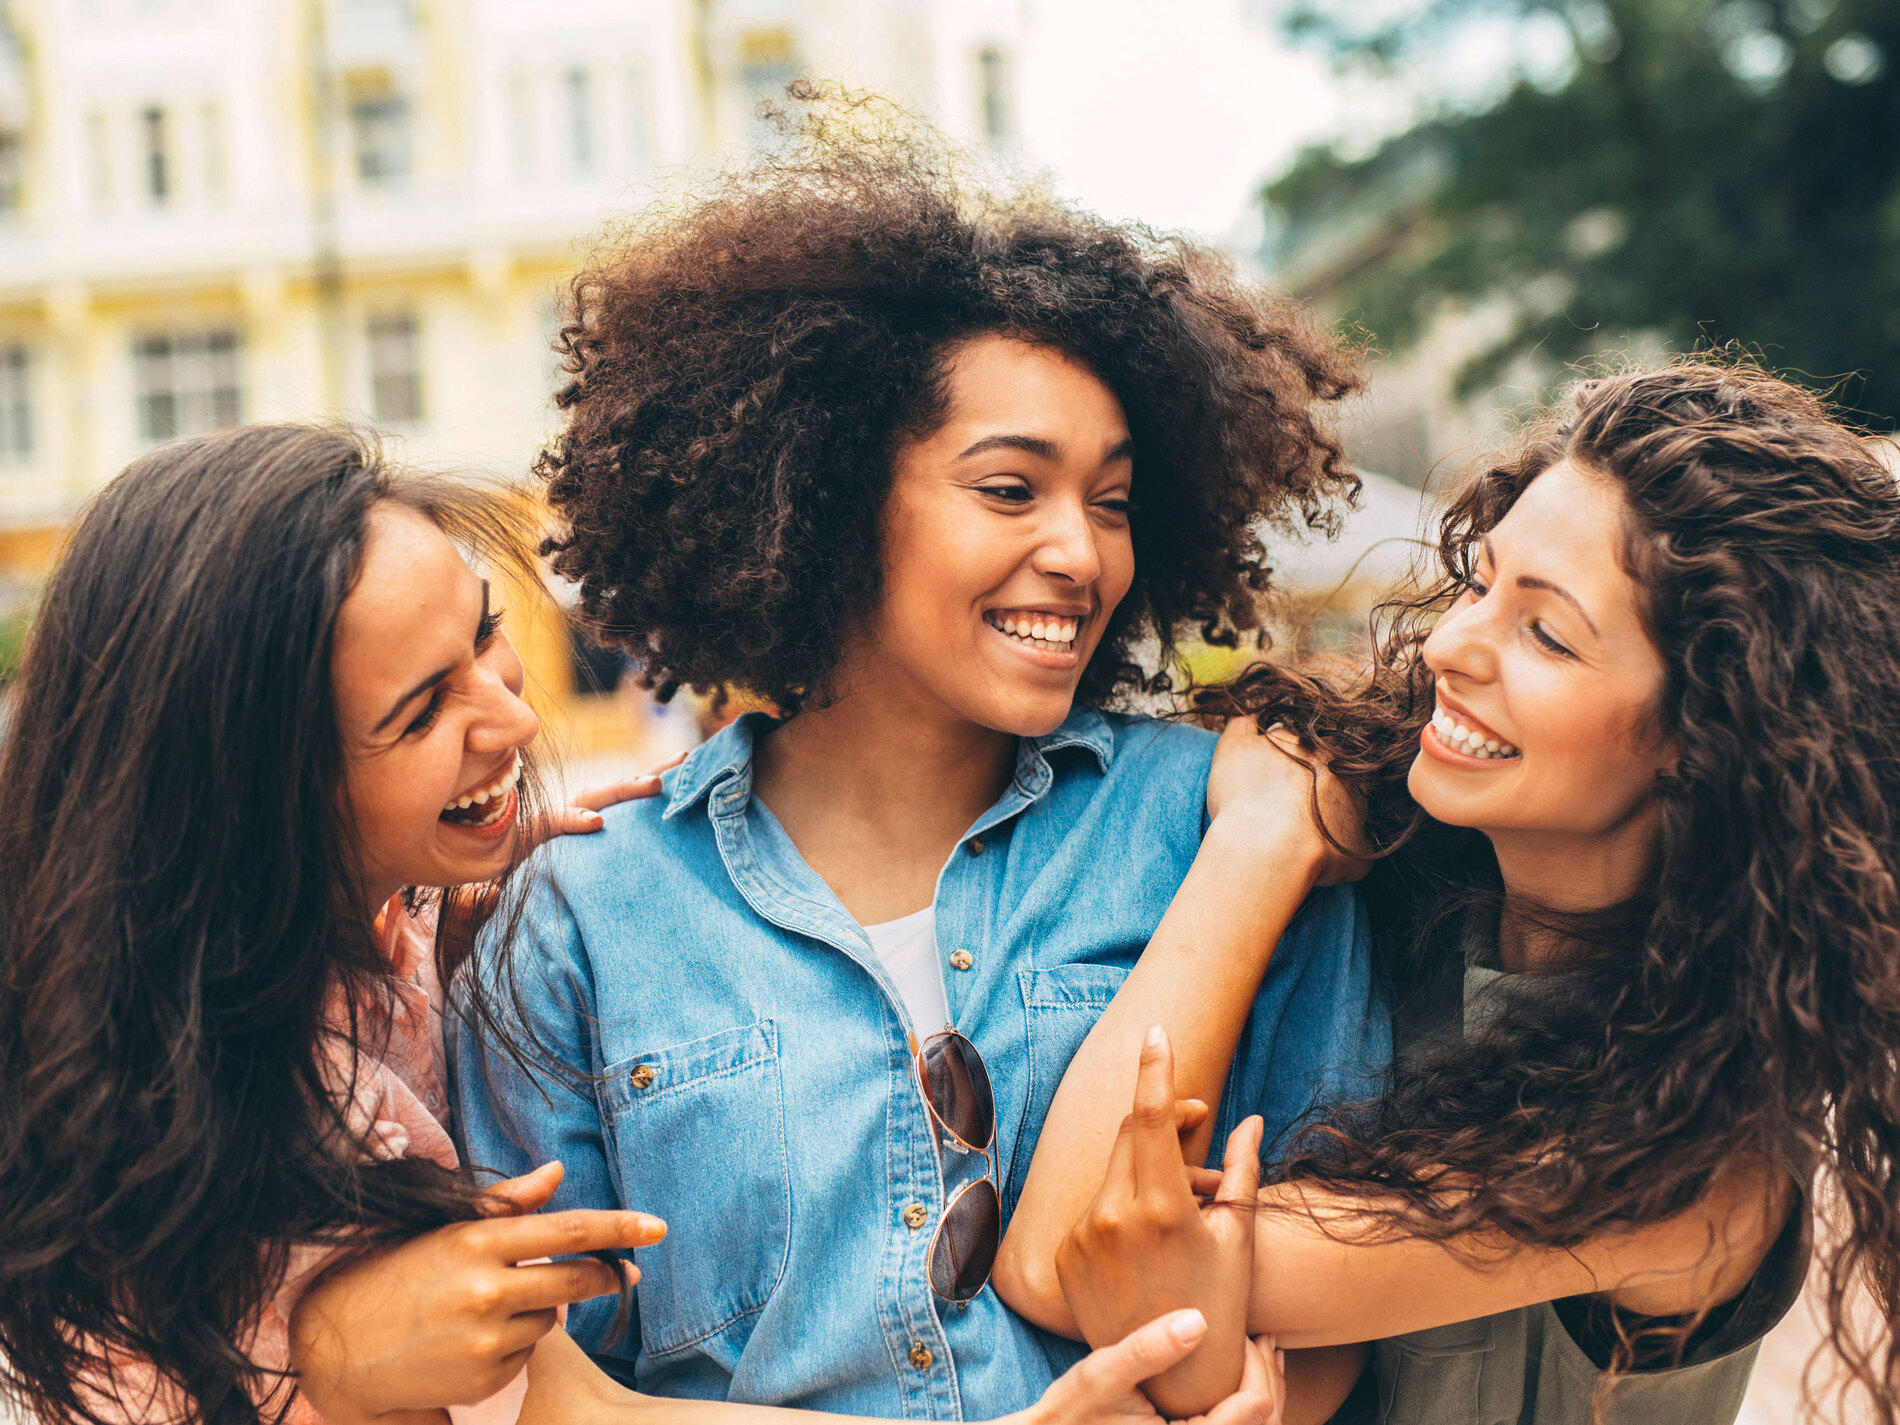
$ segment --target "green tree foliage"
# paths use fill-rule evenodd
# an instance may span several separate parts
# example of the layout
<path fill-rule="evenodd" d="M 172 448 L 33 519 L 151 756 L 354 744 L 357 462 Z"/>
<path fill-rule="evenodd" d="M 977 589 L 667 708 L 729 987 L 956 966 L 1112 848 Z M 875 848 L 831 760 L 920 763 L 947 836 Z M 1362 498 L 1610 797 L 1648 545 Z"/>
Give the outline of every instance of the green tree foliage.
<path fill-rule="evenodd" d="M 1293 16 L 1293 28 L 1332 47 L 1343 63 L 1388 67 L 1401 77 L 1452 64 L 1458 35 L 1485 23 L 1540 35 L 1562 51 L 1537 79 L 1519 77 L 1481 104 L 1444 103 L 1433 116 L 1364 157 L 1312 149 L 1266 191 L 1270 260 L 1299 287 L 1359 320 L 1381 346 L 1400 351 L 1416 339 L 1440 299 L 1511 299 L 1516 324 L 1456 376 L 1460 396 L 1488 385 L 1515 357 L 1531 351 L 1550 368 L 1642 333 L 1683 349 L 1699 342 L 1744 342 L 1774 365 L 1824 384 L 1849 376 L 1840 396 L 1883 426 L 1900 416 L 1900 0 L 1430 0 L 1395 11 L 1389 0 L 1327 0 Z"/>

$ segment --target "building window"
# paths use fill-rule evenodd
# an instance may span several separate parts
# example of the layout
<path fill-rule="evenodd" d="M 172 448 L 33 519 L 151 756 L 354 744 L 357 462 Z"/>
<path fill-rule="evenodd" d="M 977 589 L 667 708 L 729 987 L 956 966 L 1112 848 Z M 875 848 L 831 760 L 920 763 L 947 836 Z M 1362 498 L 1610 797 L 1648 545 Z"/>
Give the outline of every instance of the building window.
<path fill-rule="evenodd" d="M 418 321 L 411 313 L 372 318 L 368 328 L 372 410 L 375 421 L 384 425 L 408 425 L 423 419 Z"/>
<path fill-rule="evenodd" d="M 595 105 L 591 72 L 581 66 L 567 69 L 563 79 L 567 116 L 569 157 L 575 172 L 592 172 L 595 160 Z"/>
<path fill-rule="evenodd" d="M 200 106 L 199 115 L 201 161 L 203 165 L 203 187 L 207 194 L 215 197 L 224 195 L 228 184 L 228 166 L 225 142 L 225 130 L 221 105 L 214 101 L 207 101 Z"/>
<path fill-rule="evenodd" d="M 25 141 L 23 132 L 15 129 L 0 129 L 0 213 L 18 212 L 23 205 L 24 195 Z"/>
<path fill-rule="evenodd" d="M 636 169 L 646 169 L 652 165 L 652 142 L 646 77 L 643 69 L 637 67 L 627 71 L 625 92 L 627 127 L 630 157 Z"/>
<path fill-rule="evenodd" d="M 149 442 L 235 425 L 240 421 L 239 336 L 233 329 L 151 335 L 135 340 L 133 352 L 140 437 Z"/>
<path fill-rule="evenodd" d="M 400 95 L 385 95 L 355 99 L 351 107 L 351 120 L 357 177 L 365 187 L 391 187 L 400 185 L 410 176 L 412 161 L 411 134 L 411 111 L 407 100 Z"/>
<path fill-rule="evenodd" d="M 32 412 L 30 355 L 25 345 L 0 345 L 0 462 L 20 462 L 32 457 L 34 446 Z"/>
<path fill-rule="evenodd" d="M 979 49 L 977 56 L 979 110 L 978 115 L 982 136 L 987 143 L 999 146 L 1008 144 L 1014 138 L 1014 118 L 1011 97 L 1010 68 L 1006 52 L 1000 46 L 990 45 Z"/>
<path fill-rule="evenodd" d="M 740 88 L 746 108 L 746 140 L 751 149 L 761 151 L 774 147 L 781 141 L 781 132 L 769 115 L 784 106 L 786 87 L 800 75 L 791 33 L 785 30 L 760 30 L 743 35 L 741 45 Z"/>
<path fill-rule="evenodd" d="M 113 156 L 111 146 L 111 132 L 107 116 L 103 111 L 95 110 L 87 114 L 85 123 L 90 196 L 95 210 L 102 212 L 110 207 L 113 188 Z"/>
<path fill-rule="evenodd" d="M 139 119 L 143 146 L 142 173 L 145 195 L 155 205 L 164 205 L 173 193 L 173 176 L 171 170 L 167 112 L 162 108 L 154 106 L 143 110 Z"/>
<path fill-rule="evenodd" d="M 507 84 L 506 101 L 510 148 L 514 173 L 520 177 L 530 176 L 535 171 L 537 139 L 534 109 L 534 90 L 527 75 L 518 73 L 510 77 Z"/>

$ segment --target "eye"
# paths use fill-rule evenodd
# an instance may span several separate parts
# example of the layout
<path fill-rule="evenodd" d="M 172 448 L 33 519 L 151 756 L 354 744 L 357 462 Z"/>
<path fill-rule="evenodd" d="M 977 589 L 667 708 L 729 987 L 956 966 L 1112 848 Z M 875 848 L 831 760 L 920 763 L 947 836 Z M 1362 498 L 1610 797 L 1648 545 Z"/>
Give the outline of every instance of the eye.
<path fill-rule="evenodd" d="M 440 712 L 442 695 L 441 685 L 438 685 L 425 709 L 405 728 L 404 736 L 419 735 L 428 731 L 434 724 Z"/>
<path fill-rule="evenodd" d="M 484 615 L 479 624 L 475 640 L 475 647 L 478 652 L 484 650 L 492 642 L 498 631 L 505 611 L 498 608 L 490 611 Z"/>
<path fill-rule="evenodd" d="M 1530 634 L 1539 644 L 1554 654 L 1568 658 L 1574 656 L 1571 650 L 1551 636 L 1539 622 L 1534 622 L 1528 626 Z"/>
<path fill-rule="evenodd" d="M 1124 517 L 1131 515 L 1136 506 L 1131 497 L 1116 497 L 1101 500 L 1096 502 L 1098 507 Z"/>
<path fill-rule="evenodd" d="M 1007 503 L 1018 504 L 1026 503 L 1033 497 L 1032 492 L 1026 483 L 1018 481 L 1010 483 L 983 484 L 976 487 L 981 494 L 997 498 Z"/>

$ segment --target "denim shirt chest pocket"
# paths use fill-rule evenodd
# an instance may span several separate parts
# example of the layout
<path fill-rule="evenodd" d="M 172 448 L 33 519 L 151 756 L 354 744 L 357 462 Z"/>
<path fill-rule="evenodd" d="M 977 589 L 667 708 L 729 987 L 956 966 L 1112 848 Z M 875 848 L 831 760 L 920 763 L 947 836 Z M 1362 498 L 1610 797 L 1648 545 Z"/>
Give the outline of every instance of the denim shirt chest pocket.
<path fill-rule="evenodd" d="M 1015 1141 L 1031 1146 L 1040 1133 L 1061 1078 L 1087 1035 L 1129 975 L 1129 966 L 1076 963 L 1017 972 L 1025 1013 L 1027 1081 L 1022 1120 Z M 1027 1174 L 1030 1154 L 1022 1151 L 1009 1166 L 1004 1203 L 1005 1218 L 1012 1212 Z"/>
<path fill-rule="evenodd" d="M 769 1019 L 686 1042 L 633 1053 L 604 1069 L 596 1091 L 611 1159 L 622 1165 L 654 1164 L 651 1175 L 619 1184 L 623 1202 L 666 1219 L 669 1233 L 660 1244 L 640 1250 L 638 1295 L 641 1343 L 648 1356 L 658 1357 L 690 1348 L 762 1308 L 783 1276 L 789 1251 L 791 1207 L 777 1025 Z"/>

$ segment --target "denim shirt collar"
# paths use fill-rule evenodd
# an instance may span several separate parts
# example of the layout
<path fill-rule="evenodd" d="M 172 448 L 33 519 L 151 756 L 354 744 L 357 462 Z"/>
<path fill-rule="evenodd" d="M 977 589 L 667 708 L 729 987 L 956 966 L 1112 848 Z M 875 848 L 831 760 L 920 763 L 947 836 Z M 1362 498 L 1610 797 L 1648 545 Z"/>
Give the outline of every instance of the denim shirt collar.
<path fill-rule="evenodd" d="M 670 819 L 691 809 L 703 799 L 714 798 L 714 811 L 738 811 L 749 800 L 754 746 L 757 735 L 772 724 L 769 714 L 757 712 L 744 714 L 692 752 L 681 765 L 673 781 L 664 818 Z M 1054 773 L 1047 754 L 1068 747 L 1082 747 L 1092 754 L 1104 775 L 1112 766 L 1116 750 L 1115 730 L 1108 720 L 1092 707 L 1075 706 L 1059 728 L 1044 736 L 1020 739 L 1011 793 L 1004 798 L 1019 807 L 1039 799 L 1053 783 Z"/>

